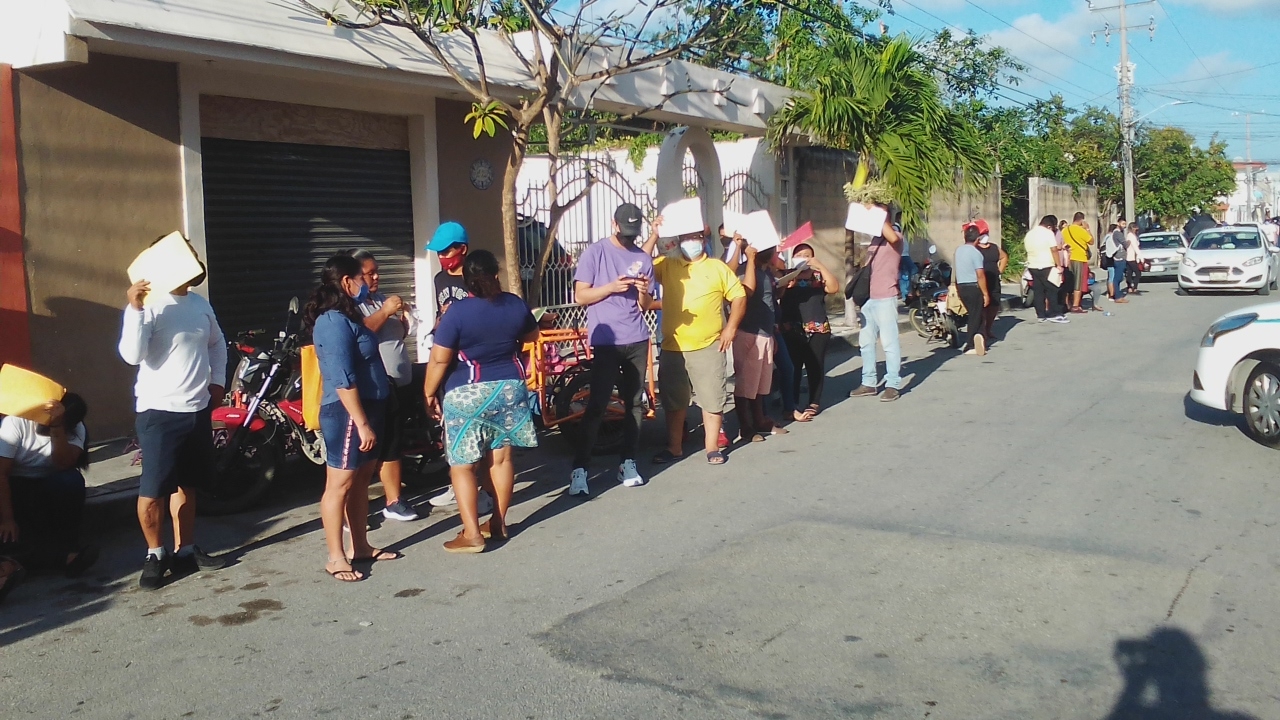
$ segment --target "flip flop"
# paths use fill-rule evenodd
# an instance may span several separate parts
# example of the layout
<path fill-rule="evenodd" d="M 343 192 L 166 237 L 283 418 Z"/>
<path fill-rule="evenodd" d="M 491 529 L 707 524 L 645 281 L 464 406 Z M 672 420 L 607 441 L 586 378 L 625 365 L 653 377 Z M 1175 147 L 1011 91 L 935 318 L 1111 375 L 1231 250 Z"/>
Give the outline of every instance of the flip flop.
<path fill-rule="evenodd" d="M 64 570 L 64 575 L 69 578 L 75 578 L 80 576 L 90 567 L 96 562 L 99 557 L 100 549 L 93 545 L 87 545 L 79 550 L 75 559 L 65 565 Z"/>
<path fill-rule="evenodd" d="M 14 566 L 10 573 L 3 578 L 3 585 L 0 585 L 0 602 L 2 602 L 12 590 L 15 587 L 24 579 L 27 573 L 25 569 L 15 561 L 9 560 Z"/>
<path fill-rule="evenodd" d="M 341 582 L 357 582 L 365 580 L 367 576 L 359 571 L 352 569 L 330 570 L 328 566 L 337 561 L 332 561 L 326 564 L 325 572 L 335 579 Z"/>
<path fill-rule="evenodd" d="M 375 552 L 371 556 L 357 557 L 352 557 L 348 558 L 349 562 L 366 562 L 389 561 L 400 559 L 404 556 L 400 552 L 379 549 L 375 549 Z"/>
<path fill-rule="evenodd" d="M 816 415 L 810 408 L 803 411 L 793 411 L 793 418 L 795 422 L 811 422 Z"/>
<path fill-rule="evenodd" d="M 679 461 L 683 459 L 683 455 L 676 455 L 672 453 L 667 449 L 664 449 L 653 457 L 652 462 L 655 464 L 666 464 Z"/>
<path fill-rule="evenodd" d="M 723 452 L 717 451 L 710 452 L 706 455 L 708 463 L 712 465 L 724 465 L 727 461 L 727 457 Z"/>

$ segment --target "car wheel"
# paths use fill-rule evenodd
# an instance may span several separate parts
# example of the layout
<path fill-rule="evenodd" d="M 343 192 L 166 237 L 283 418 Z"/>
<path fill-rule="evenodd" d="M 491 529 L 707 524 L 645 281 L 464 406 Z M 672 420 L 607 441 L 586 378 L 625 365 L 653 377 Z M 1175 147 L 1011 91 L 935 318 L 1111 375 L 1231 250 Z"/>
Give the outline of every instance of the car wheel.
<path fill-rule="evenodd" d="M 1243 402 L 1243 422 L 1246 433 L 1259 443 L 1275 448 L 1280 448 L 1280 367 L 1270 362 L 1261 362 L 1252 371 L 1245 386 Z"/>

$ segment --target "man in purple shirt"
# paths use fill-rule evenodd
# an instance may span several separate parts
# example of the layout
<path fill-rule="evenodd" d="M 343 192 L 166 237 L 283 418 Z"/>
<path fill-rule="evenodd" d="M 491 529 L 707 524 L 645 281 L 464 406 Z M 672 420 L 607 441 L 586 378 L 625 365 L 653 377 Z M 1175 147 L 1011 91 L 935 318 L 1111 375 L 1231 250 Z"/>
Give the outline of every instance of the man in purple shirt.
<path fill-rule="evenodd" d="M 643 314 L 652 303 L 651 287 L 654 280 L 653 260 L 636 243 L 642 228 L 643 216 L 636 204 L 624 203 L 617 208 L 613 222 L 614 234 L 589 246 L 579 259 L 575 277 L 575 302 L 587 308 L 589 341 L 594 356 L 589 370 L 591 394 L 584 416 L 569 489 L 569 495 L 589 497 L 587 468 L 604 415 L 616 384 L 625 407 L 623 442 L 620 451 L 618 481 L 628 488 L 643 485 L 635 461 L 643 412 L 641 394 L 648 361 L 650 333 Z"/>
<path fill-rule="evenodd" d="M 874 238 L 869 248 L 867 261 L 871 266 L 870 299 L 861 309 L 859 339 L 863 365 L 861 385 L 850 393 L 851 397 L 876 396 L 878 387 L 876 353 L 876 340 L 879 339 L 884 352 L 886 364 L 885 388 L 879 399 L 887 403 L 899 398 L 901 386 L 901 355 L 898 330 L 898 316 L 899 270 L 903 245 L 902 235 L 886 219 L 880 236 Z"/>

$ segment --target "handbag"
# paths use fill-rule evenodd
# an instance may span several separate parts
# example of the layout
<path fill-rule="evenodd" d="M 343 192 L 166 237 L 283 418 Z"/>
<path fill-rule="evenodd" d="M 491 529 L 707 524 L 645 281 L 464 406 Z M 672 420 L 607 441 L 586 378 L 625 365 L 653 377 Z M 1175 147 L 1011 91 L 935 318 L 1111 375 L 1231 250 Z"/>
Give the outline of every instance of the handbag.
<path fill-rule="evenodd" d="M 857 269 L 847 282 L 845 288 L 845 297 L 852 300 L 856 306 L 862 307 L 870 300 L 871 267 L 875 256 L 883 245 L 879 245 L 870 255 L 865 263 Z"/>
<path fill-rule="evenodd" d="M 956 315 L 967 315 L 968 311 L 958 292 L 958 287 L 954 282 L 949 286 L 946 304 L 947 311 Z"/>
<path fill-rule="evenodd" d="M 309 430 L 320 430 L 319 416 L 322 393 L 322 379 L 314 344 L 301 347 L 300 357 L 302 388 L 302 401 L 304 425 Z"/>

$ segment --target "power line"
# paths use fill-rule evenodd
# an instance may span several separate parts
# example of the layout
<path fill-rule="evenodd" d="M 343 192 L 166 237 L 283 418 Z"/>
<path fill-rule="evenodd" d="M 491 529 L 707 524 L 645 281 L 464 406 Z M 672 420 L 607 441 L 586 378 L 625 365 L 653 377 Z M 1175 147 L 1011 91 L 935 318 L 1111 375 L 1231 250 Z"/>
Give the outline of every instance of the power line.
<path fill-rule="evenodd" d="M 1214 75 L 1207 75 L 1203 77 L 1174 81 L 1156 85 L 1177 85 L 1202 82 L 1206 80 L 1222 78 L 1252 72 L 1269 67 L 1280 65 L 1280 61 L 1275 61 L 1249 68 L 1221 73 Z M 1226 90 L 1219 85 L 1220 89 Z"/>
<path fill-rule="evenodd" d="M 1065 53 L 1059 49 L 1028 33 L 976 3 L 971 0 L 964 0 L 967 4 L 975 8 L 1010 28 L 1063 56 L 1077 63 L 1086 68 L 1110 78 L 1112 74 L 1099 69 Z"/>
<path fill-rule="evenodd" d="M 1211 72 L 1201 59 L 1175 22 L 1167 9 L 1160 0 L 1155 1 L 1164 12 L 1169 23 L 1174 29 L 1176 33 L 1186 46 L 1202 69 L 1214 79 L 1214 81 L 1225 93 L 1226 89 L 1218 78 L 1211 75 Z"/>

